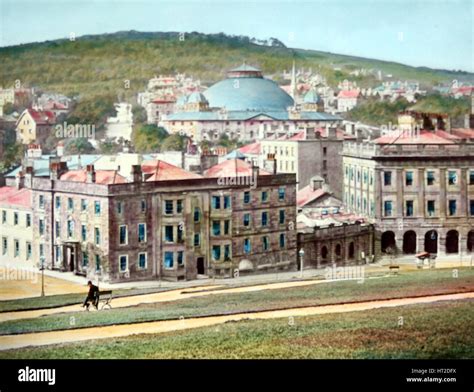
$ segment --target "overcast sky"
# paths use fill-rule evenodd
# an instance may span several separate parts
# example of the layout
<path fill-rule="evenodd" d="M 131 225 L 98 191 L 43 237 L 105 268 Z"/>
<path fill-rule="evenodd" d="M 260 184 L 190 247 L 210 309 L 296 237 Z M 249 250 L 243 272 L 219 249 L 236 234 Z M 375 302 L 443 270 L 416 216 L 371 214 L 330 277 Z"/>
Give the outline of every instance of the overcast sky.
<path fill-rule="evenodd" d="M 360 0 L 270 1 L 266 0 L 240 1 L 216 0 L 212 1 L 108 0 L 83 1 L 63 0 L 0 0 L 0 45 L 5 46 L 68 37 L 71 32 L 77 35 L 107 33 L 125 30 L 152 31 L 170 31 L 239 34 L 263 39 L 275 36 L 290 47 L 320 50 L 400 62 L 411 65 L 474 71 L 473 28 L 474 0 Z"/>

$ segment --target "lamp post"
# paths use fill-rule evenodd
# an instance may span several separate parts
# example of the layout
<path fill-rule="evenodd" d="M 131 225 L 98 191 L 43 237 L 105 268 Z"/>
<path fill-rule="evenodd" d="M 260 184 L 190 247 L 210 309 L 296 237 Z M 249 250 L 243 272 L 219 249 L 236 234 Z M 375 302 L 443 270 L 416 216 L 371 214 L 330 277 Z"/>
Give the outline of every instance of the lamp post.
<path fill-rule="evenodd" d="M 305 253 L 303 248 L 301 248 L 298 253 L 300 258 L 300 263 L 301 273 L 300 277 L 303 278 L 304 262 L 304 253 Z"/>
<path fill-rule="evenodd" d="M 45 257 L 43 256 L 40 257 L 41 267 L 40 266 L 41 274 L 41 296 L 43 297 L 45 296 L 44 285 L 44 265 Z"/>

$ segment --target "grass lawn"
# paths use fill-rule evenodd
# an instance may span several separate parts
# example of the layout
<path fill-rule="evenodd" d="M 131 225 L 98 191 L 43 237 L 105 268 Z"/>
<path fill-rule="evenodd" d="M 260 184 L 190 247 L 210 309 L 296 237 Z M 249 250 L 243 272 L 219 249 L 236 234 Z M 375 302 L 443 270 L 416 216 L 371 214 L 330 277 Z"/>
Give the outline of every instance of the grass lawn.
<path fill-rule="evenodd" d="M 3 312 L 42 309 L 52 308 L 78 304 L 83 302 L 88 290 L 85 285 L 83 293 L 66 294 L 41 296 L 29 298 L 24 298 L 12 300 L 6 300 L 0 301 L 0 313 Z M 146 294 L 170 290 L 171 288 L 145 288 L 141 289 L 121 289 L 113 290 L 114 297 L 119 297 Z"/>
<path fill-rule="evenodd" d="M 125 358 L 129 359 L 150 358 L 351 358 L 366 359 L 370 358 L 437 359 L 474 358 L 474 316 L 473 309 L 474 301 L 464 300 L 438 303 L 379 309 L 367 311 L 294 318 L 293 326 L 287 319 L 241 321 L 208 327 L 162 334 L 138 335 L 128 337 L 14 350 L 0 352 L 0 359 Z M 403 325 L 398 324 L 403 317 Z"/>
<path fill-rule="evenodd" d="M 100 325 L 106 325 L 193 317 L 297 307 L 359 301 L 439 294 L 474 290 L 474 270 L 466 268 L 458 270 L 458 277 L 454 279 L 452 269 L 406 272 L 399 275 L 384 278 L 366 279 L 362 284 L 355 281 L 344 281 L 332 283 L 324 283 L 307 286 L 274 290 L 266 290 L 255 292 L 227 294 L 217 294 L 174 301 L 140 305 L 126 308 L 120 308 L 98 312 L 87 312 L 81 311 L 70 313 L 50 315 L 32 319 L 13 320 L 0 323 L 0 334 L 20 333 L 70 329 Z"/>

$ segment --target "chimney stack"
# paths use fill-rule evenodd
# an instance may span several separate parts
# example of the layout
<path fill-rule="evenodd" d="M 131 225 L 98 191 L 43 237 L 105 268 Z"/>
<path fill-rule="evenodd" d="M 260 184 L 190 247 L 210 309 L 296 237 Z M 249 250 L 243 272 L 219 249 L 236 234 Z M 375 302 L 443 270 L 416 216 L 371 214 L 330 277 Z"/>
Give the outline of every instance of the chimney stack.
<path fill-rule="evenodd" d="M 256 162 L 252 162 L 252 175 L 254 179 L 257 179 L 259 175 L 259 166 L 254 163 Z"/>
<path fill-rule="evenodd" d="M 59 180 L 62 175 L 63 174 L 68 171 L 67 163 L 65 162 L 52 162 L 50 165 L 50 179 L 53 180 Z"/>
<path fill-rule="evenodd" d="M 24 175 L 22 171 L 21 171 L 16 175 L 15 179 L 16 189 L 20 189 L 24 187 Z"/>
<path fill-rule="evenodd" d="M 96 174 L 95 170 L 94 165 L 90 164 L 86 166 L 87 183 L 95 183 L 96 181 Z"/>
<path fill-rule="evenodd" d="M 64 142 L 61 141 L 59 142 L 58 143 L 56 151 L 56 155 L 59 157 L 62 157 L 64 154 Z"/>
<path fill-rule="evenodd" d="M 268 155 L 267 153 L 266 166 L 267 170 L 273 174 L 277 174 L 277 161 L 274 153 L 269 153 Z"/>
<path fill-rule="evenodd" d="M 323 187 L 324 179 L 319 176 L 316 176 L 311 178 L 311 188 L 314 192 L 315 191 L 322 188 Z"/>
<path fill-rule="evenodd" d="M 24 185 L 27 188 L 31 188 L 32 186 L 32 181 L 34 174 L 34 170 L 33 166 L 26 166 L 25 170 Z"/>
<path fill-rule="evenodd" d="M 315 129 L 316 128 L 310 127 L 308 128 L 306 128 L 305 132 L 306 140 L 314 140 L 316 138 Z"/>
<path fill-rule="evenodd" d="M 337 138 L 337 134 L 336 127 L 330 126 L 327 130 L 327 138 L 333 140 Z"/>
<path fill-rule="evenodd" d="M 42 152 L 41 145 L 32 143 L 34 144 L 29 144 L 27 150 L 27 157 L 30 158 L 39 158 L 42 156 Z"/>
<path fill-rule="evenodd" d="M 133 183 L 137 183 L 142 181 L 142 170 L 141 165 L 132 165 L 132 168 L 131 175 Z"/>

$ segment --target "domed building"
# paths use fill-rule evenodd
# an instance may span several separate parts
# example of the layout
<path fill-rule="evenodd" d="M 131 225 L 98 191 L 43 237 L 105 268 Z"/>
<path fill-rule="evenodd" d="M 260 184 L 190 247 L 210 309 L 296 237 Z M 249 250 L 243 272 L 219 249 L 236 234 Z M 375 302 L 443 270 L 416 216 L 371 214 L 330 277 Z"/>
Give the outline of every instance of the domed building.
<path fill-rule="evenodd" d="M 275 138 L 290 134 L 294 135 L 302 128 L 318 128 L 339 123 L 342 118 L 320 111 L 321 102 L 313 100 L 307 103 L 307 110 L 296 106 L 292 97 L 273 81 L 263 77 L 261 70 L 246 64 L 244 64 L 227 72 L 227 78 L 214 84 L 202 93 L 194 92 L 190 96 L 179 99 L 177 103 L 178 111 L 167 116 L 161 123 L 170 133 L 177 133 L 189 135 L 196 143 L 205 140 L 218 140 L 224 133 L 231 139 L 237 139 L 241 141 L 249 141 L 266 138 Z"/>
<path fill-rule="evenodd" d="M 323 111 L 324 109 L 324 103 L 322 99 L 317 93 L 314 89 L 310 89 L 305 95 L 303 99 L 302 110 L 305 111 Z"/>
<path fill-rule="evenodd" d="M 264 78 L 260 70 L 245 64 L 229 71 L 226 79 L 216 83 L 203 93 L 209 102 L 210 107 L 224 108 L 229 111 L 285 111 L 294 104 L 293 98 L 289 95 L 274 82 Z"/>

